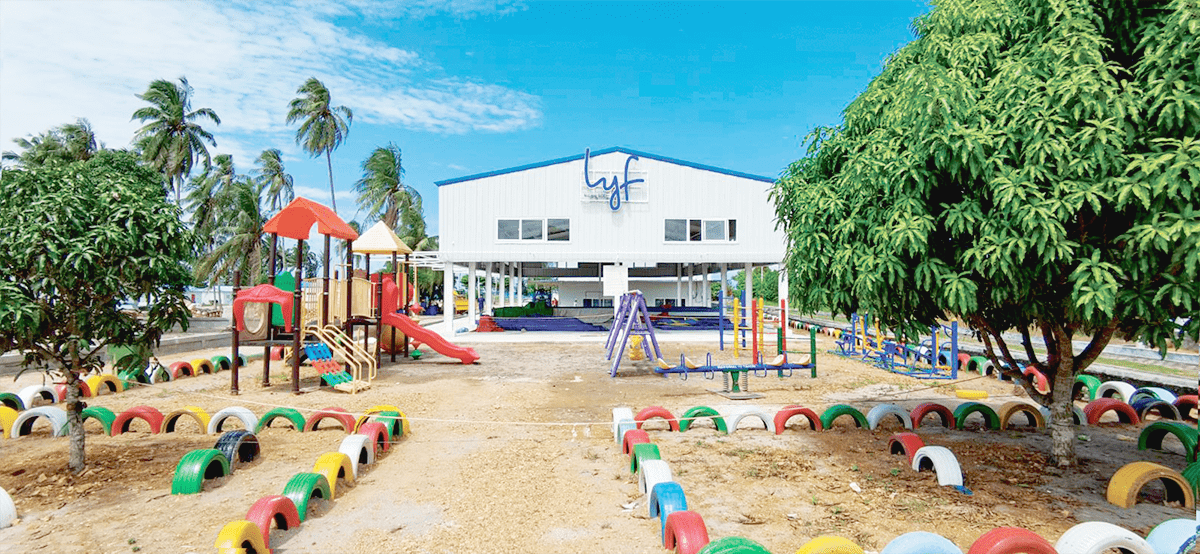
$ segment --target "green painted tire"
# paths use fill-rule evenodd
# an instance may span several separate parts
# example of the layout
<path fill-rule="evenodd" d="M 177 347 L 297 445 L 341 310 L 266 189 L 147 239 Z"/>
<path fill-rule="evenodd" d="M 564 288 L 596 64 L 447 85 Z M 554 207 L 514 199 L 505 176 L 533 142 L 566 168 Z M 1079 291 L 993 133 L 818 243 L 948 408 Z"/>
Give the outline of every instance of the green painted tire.
<path fill-rule="evenodd" d="M 391 440 L 403 437 L 403 423 L 401 414 L 395 411 L 387 410 L 372 415 L 369 419 L 370 422 L 378 422 L 383 424 L 389 431 Z"/>
<path fill-rule="evenodd" d="M 652 443 L 640 443 L 634 445 L 632 453 L 630 457 L 630 467 L 631 473 L 636 474 L 641 462 L 647 460 L 661 460 L 661 455 L 658 446 Z"/>
<path fill-rule="evenodd" d="M 819 416 L 824 430 L 830 430 L 835 420 L 845 415 L 850 415 L 855 421 L 856 427 L 861 428 L 868 428 L 869 424 L 866 418 L 860 411 L 853 407 L 846 404 L 837 404 L 828 408 Z"/>
<path fill-rule="evenodd" d="M 217 356 L 211 359 L 214 369 L 213 373 L 219 372 L 223 370 L 230 370 L 232 366 L 230 359 L 228 357 L 221 355 L 223 356 Z"/>
<path fill-rule="evenodd" d="M 1183 445 L 1185 450 L 1185 461 L 1190 462 L 1196 461 L 1197 445 L 1200 434 L 1196 429 L 1185 423 L 1176 422 L 1156 421 L 1143 429 L 1139 437 L 1138 450 L 1161 450 L 1163 439 L 1167 433 L 1176 436 Z"/>
<path fill-rule="evenodd" d="M 696 553 L 698 554 L 771 554 L 764 546 L 752 540 L 740 537 L 730 536 L 715 540 L 709 543 Z"/>
<path fill-rule="evenodd" d="M 954 411 L 955 420 L 957 429 L 961 430 L 965 429 L 964 424 L 967 418 L 974 413 L 980 413 L 985 419 L 986 428 L 993 430 L 1000 430 L 1000 419 L 997 413 L 990 407 L 984 404 L 977 402 L 967 402 L 958 406 Z"/>
<path fill-rule="evenodd" d="M 1200 496 L 1200 461 L 1194 461 L 1187 466 L 1182 473 L 1182 475 L 1190 484 L 1193 490 L 1195 496 Z"/>
<path fill-rule="evenodd" d="M 112 425 L 117 415 L 107 408 L 100 406 L 89 406 L 82 411 L 81 417 L 81 421 L 85 423 L 88 418 L 94 418 L 101 422 L 105 434 L 111 436 Z M 64 424 L 61 435 L 65 436 L 69 434 L 69 424 Z"/>
<path fill-rule="evenodd" d="M 261 417 L 254 431 L 256 435 L 264 429 L 268 427 L 270 422 L 278 418 L 283 418 L 289 421 L 295 430 L 302 432 L 305 426 L 305 417 L 297 410 L 293 408 L 279 407 L 270 410 Z"/>
<path fill-rule="evenodd" d="M 296 507 L 300 519 L 303 523 L 307 516 L 309 500 L 313 497 L 331 499 L 331 491 L 327 478 L 319 473 L 304 472 L 295 474 L 286 485 L 282 494 L 292 500 Z"/>
<path fill-rule="evenodd" d="M 195 494 L 201 492 L 205 480 L 227 476 L 230 472 L 229 461 L 221 451 L 216 449 L 198 449 L 187 453 L 177 465 L 172 482 L 171 495 Z"/>
<path fill-rule="evenodd" d="M 1077 398 L 1083 387 L 1087 387 L 1089 395 L 1087 401 L 1092 401 L 1096 399 L 1096 392 L 1102 382 L 1096 377 L 1089 375 L 1079 375 L 1074 380 L 1072 394 L 1072 398 Z"/>
<path fill-rule="evenodd" d="M 716 410 L 707 406 L 696 406 L 685 411 L 681 418 L 679 425 L 679 431 L 682 432 L 686 431 L 697 417 L 710 417 L 719 432 L 728 434 L 727 426 L 724 420 Z"/>
<path fill-rule="evenodd" d="M 7 392 L 2 392 L 0 395 L 0 405 L 6 406 L 18 412 L 23 411 L 25 408 L 24 404 L 20 397 L 15 394 Z"/>
<path fill-rule="evenodd" d="M 966 368 L 966 372 L 973 372 L 978 373 L 982 376 L 985 372 L 984 368 L 984 364 L 988 361 L 986 357 L 980 356 L 974 356 L 969 358 Z"/>

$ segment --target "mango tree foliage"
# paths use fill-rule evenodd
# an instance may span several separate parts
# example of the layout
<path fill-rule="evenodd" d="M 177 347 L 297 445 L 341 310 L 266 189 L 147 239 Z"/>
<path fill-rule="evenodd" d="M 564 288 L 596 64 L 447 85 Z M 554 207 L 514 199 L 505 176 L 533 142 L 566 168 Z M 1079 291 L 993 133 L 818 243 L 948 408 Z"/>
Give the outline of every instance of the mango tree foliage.
<path fill-rule="evenodd" d="M 958 317 L 981 335 L 991 360 L 1014 375 L 1028 360 L 1052 381 L 1049 395 L 1026 388 L 1034 399 L 1052 408 L 1053 460 L 1062 466 L 1075 464 L 1070 408 L 1072 380 L 1092 363 L 1115 334 L 1162 347 L 1198 332 L 1200 241 L 1200 3 L 1196 0 L 1153 1 L 1115 0 L 941 0 L 913 25 L 918 38 L 891 56 L 881 74 L 845 110 L 842 125 L 813 131 L 808 156 L 790 165 L 773 189 L 779 222 L 788 235 L 791 296 L 797 309 L 869 312 L 907 335 L 946 316 Z M 1020 341 L 1005 339 L 1006 330 L 1020 335 Z M 1071 339 L 1089 341 L 1077 350 Z"/>

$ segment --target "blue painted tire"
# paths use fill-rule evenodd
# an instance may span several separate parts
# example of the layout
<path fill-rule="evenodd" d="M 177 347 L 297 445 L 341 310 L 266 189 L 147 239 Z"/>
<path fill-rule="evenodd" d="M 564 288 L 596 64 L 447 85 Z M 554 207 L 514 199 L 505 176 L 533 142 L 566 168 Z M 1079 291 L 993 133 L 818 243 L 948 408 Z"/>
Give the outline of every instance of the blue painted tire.
<path fill-rule="evenodd" d="M 1165 521 L 1156 526 L 1146 537 L 1146 542 L 1150 544 L 1156 554 L 1187 554 L 1196 543 L 1197 537 L 1200 532 L 1200 523 L 1193 519 L 1187 519 L 1179 518 Z"/>
<path fill-rule="evenodd" d="M 904 534 L 890 541 L 879 554 L 963 554 L 961 549 L 952 542 L 944 537 L 935 533 L 920 531 Z"/>
<path fill-rule="evenodd" d="M 682 488 L 676 481 L 657 483 L 650 492 L 649 513 L 650 518 L 658 517 L 660 521 L 660 541 L 665 532 L 667 516 L 671 513 L 677 511 L 684 511 L 688 509 L 687 501 Z"/>

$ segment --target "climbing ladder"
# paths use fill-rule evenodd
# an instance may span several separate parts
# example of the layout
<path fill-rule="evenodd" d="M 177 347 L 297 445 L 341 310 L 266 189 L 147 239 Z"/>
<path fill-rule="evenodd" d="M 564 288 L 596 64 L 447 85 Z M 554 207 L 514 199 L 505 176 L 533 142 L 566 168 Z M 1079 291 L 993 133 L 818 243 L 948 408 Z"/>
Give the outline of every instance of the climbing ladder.
<path fill-rule="evenodd" d="M 305 330 L 306 334 L 319 338 L 320 344 L 305 346 L 305 350 L 313 364 L 321 374 L 324 381 L 337 390 L 352 393 L 369 388 L 371 382 L 377 375 L 378 364 L 374 357 L 366 351 L 351 338 L 334 325 L 328 325 L 324 327 L 310 326 Z M 330 362 L 318 364 L 318 358 L 314 356 L 314 351 L 321 356 L 321 360 Z M 324 348 L 310 350 L 310 346 L 320 346 Z M 345 364 L 346 368 L 342 369 L 341 364 Z"/>
<path fill-rule="evenodd" d="M 647 357 L 656 360 L 662 357 L 654 333 L 654 329 L 646 306 L 644 296 L 637 290 L 625 293 L 622 297 L 608 337 L 606 342 L 607 360 L 613 360 L 610 376 L 615 377 L 630 335 L 645 336 L 650 340 L 642 340 L 641 345 Z"/>

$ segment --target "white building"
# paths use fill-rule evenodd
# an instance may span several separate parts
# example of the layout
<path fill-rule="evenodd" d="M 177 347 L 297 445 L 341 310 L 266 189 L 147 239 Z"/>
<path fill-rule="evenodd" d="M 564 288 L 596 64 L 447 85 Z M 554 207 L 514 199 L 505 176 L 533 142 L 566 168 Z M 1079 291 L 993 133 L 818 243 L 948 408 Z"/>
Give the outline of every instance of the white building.
<path fill-rule="evenodd" d="M 728 269 L 781 263 L 786 248 L 783 233 L 776 229 L 774 207 L 767 196 L 774 179 L 618 147 L 438 182 L 439 202 L 440 257 L 444 261 L 491 280 L 504 276 L 563 278 L 559 287 L 560 307 L 602 306 L 626 290 L 642 287 L 649 304 L 707 305 L 710 278 L 727 275 Z M 490 286 L 477 293 L 486 297 L 485 312 L 493 306 L 521 305 L 515 284 L 493 297 Z M 452 290 L 454 281 L 448 270 L 445 290 Z M 477 297 L 473 279 L 467 296 Z M 477 320 L 472 301 L 471 321 Z"/>

